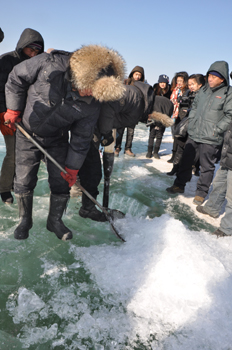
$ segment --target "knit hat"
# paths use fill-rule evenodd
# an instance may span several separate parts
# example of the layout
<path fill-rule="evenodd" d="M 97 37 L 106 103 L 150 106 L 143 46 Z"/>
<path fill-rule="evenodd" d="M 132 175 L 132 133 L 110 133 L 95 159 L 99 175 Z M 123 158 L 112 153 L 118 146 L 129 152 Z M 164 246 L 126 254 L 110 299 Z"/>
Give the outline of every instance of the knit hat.
<path fill-rule="evenodd" d="M 158 83 L 164 83 L 168 84 L 169 82 L 169 77 L 167 75 L 163 74 L 159 76 Z"/>
<path fill-rule="evenodd" d="M 72 54 L 70 60 L 71 78 L 72 82 L 77 90 L 91 89 L 93 97 L 101 102 L 113 101 L 120 99 L 123 95 L 125 88 L 123 84 L 123 80 L 125 75 L 125 63 L 122 57 L 115 51 L 99 45 L 89 45 L 83 47 Z"/>
<path fill-rule="evenodd" d="M 210 71 L 207 73 L 218 77 L 219 77 L 219 78 L 224 80 L 225 79 L 219 72 L 215 71 Z"/>
<path fill-rule="evenodd" d="M 27 47 L 32 48 L 32 49 L 41 51 L 42 49 L 42 45 L 41 44 L 37 42 L 34 42 L 28 45 L 27 46 Z"/>

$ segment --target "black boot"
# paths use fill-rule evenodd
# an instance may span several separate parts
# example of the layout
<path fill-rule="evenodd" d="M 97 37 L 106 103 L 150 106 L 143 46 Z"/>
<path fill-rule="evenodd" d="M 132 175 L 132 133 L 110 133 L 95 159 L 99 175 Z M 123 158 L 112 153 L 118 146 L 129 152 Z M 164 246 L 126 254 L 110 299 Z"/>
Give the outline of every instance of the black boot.
<path fill-rule="evenodd" d="M 29 231 L 32 227 L 32 213 L 33 197 L 33 193 L 34 192 L 30 191 L 29 192 L 21 194 L 15 194 L 15 196 L 17 200 L 18 205 L 20 222 L 14 232 L 14 238 L 20 240 L 27 239 L 29 235 Z"/>
<path fill-rule="evenodd" d="M 170 176 L 171 176 L 175 175 L 178 171 L 179 165 L 178 164 L 174 164 L 172 170 L 171 171 L 166 174 Z"/>
<path fill-rule="evenodd" d="M 153 157 L 157 159 L 161 159 L 160 158 L 159 154 L 158 156 L 159 148 L 155 147 L 154 150 L 154 152 Z"/>
<path fill-rule="evenodd" d="M 90 200 L 83 192 L 82 194 L 82 206 L 79 211 L 79 215 L 84 218 L 89 218 L 92 220 L 100 222 L 104 222 L 107 221 L 107 220 L 104 213 L 99 211 L 95 206 L 95 205 L 92 200 Z M 96 199 L 97 196 L 93 197 Z"/>
<path fill-rule="evenodd" d="M 51 232 L 55 233 L 58 238 L 65 241 L 71 239 L 72 239 L 73 236 L 71 230 L 66 227 L 63 222 L 62 219 L 63 214 L 66 209 L 68 200 L 69 200 L 70 196 L 67 194 L 51 194 L 50 197 L 50 203 L 49 214 L 47 220 L 47 229 Z"/>
<path fill-rule="evenodd" d="M 177 152 L 173 151 L 172 153 L 172 157 L 166 162 L 171 163 L 173 163 L 174 157 L 175 159 L 175 153 Z"/>
<path fill-rule="evenodd" d="M 148 146 L 148 151 L 146 155 L 146 158 L 152 158 L 153 147 Z"/>

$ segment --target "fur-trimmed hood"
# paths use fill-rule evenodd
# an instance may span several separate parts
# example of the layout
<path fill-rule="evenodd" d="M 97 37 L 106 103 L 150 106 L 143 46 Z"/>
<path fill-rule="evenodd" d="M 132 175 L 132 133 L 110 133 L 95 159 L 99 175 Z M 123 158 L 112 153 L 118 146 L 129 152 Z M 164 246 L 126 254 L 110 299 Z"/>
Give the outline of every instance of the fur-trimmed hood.
<path fill-rule="evenodd" d="M 174 123 L 173 119 L 172 119 L 167 115 L 159 112 L 153 111 L 149 116 L 149 120 L 153 120 L 161 123 L 163 126 L 168 127 L 172 126 Z"/>
<path fill-rule="evenodd" d="M 70 60 L 71 76 L 72 82 L 78 90 L 91 89 L 92 91 L 93 97 L 101 102 L 106 102 L 120 99 L 123 95 L 125 89 L 123 83 L 125 72 L 125 63 L 122 57 L 115 51 L 102 46 L 94 45 L 87 46 L 84 46 L 72 54 Z"/>

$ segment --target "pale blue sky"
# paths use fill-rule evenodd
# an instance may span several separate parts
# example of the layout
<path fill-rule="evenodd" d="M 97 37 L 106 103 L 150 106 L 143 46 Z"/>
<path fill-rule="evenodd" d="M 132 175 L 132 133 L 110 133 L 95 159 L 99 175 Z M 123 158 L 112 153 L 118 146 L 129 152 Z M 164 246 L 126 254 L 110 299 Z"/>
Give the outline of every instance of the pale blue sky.
<path fill-rule="evenodd" d="M 1 5 L 1 19 L 0 26 L 5 34 L 5 39 L 0 45 L 0 54 L 14 49 L 21 33 L 27 27 L 38 30 L 43 36 L 45 41 L 45 49 L 52 47 L 69 51 L 73 51 L 82 45 L 93 44 L 101 44 L 117 50 L 124 58 L 127 64 L 127 74 L 131 71 L 134 66 L 139 65 L 145 68 L 145 76 L 150 84 L 157 82 L 159 74 L 166 73 L 171 79 L 176 71 L 186 70 L 189 74 L 198 73 L 205 74 L 211 63 L 217 60 L 224 60 L 228 62 L 232 71 L 232 53 L 231 34 L 232 0 L 195 0 L 191 1 L 177 0 L 171 1 L 167 0 L 163 1 L 149 0 L 140 1 L 125 0 L 112 1 L 100 0 L 96 1 L 62 0 L 9 0 Z"/>

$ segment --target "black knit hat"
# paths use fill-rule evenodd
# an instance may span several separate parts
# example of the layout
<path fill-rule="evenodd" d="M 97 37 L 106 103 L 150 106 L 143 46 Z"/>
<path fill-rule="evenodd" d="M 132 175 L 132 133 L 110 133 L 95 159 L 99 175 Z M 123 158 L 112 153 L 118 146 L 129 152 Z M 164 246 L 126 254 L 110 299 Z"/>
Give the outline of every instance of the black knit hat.
<path fill-rule="evenodd" d="M 167 75 L 163 74 L 159 76 L 158 83 L 164 83 L 168 84 L 169 82 L 169 77 Z"/>
<path fill-rule="evenodd" d="M 32 49 L 41 51 L 42 50 L 42 46 L 41 43 L 37 42 L 33 42 L 28 45 L 27 46 L 27 47 L 32 48 Z"/>

